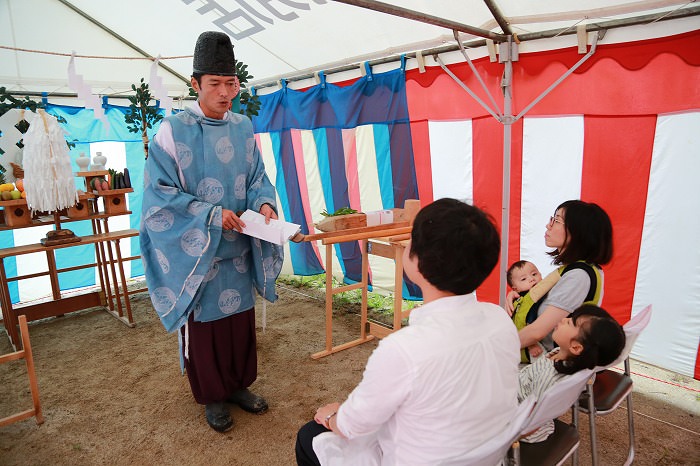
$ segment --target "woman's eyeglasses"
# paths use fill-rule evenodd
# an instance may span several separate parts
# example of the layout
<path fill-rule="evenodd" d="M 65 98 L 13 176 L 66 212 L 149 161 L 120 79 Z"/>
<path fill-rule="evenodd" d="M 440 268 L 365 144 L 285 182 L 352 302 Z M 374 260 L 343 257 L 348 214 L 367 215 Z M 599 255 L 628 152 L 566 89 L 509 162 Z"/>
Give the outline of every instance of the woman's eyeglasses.
<path fill-rule="evenodd" d="M 554 224 L 554 223 L 558 223 L 562 225 L 566 224 L 565 223 L 563 219 L 559 217 L 553 216 L 551 216 L 549 222 L 549 224 L 550 226 Z"/>

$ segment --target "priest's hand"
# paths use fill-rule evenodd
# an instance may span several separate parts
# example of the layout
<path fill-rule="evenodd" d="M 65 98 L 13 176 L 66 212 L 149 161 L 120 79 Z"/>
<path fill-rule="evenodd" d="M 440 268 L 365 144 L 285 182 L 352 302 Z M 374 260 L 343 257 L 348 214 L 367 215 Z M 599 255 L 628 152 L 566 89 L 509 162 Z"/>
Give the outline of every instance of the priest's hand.
<path fill-rule="evenodd" d="M 227 209 L 222 209 L 222 228 L 228 230 L 235 230 L 240 233 L 245 226 L 244 221 L 232 211 Z"/>
<path fill-rule="evenodd" d="M 260 209 L 259 213 L 265 216 L 265 223 L 268 224 L 271 217 L 273 219 L 278 219 L 277 215 L 269 204 L 263 204 Z"/>

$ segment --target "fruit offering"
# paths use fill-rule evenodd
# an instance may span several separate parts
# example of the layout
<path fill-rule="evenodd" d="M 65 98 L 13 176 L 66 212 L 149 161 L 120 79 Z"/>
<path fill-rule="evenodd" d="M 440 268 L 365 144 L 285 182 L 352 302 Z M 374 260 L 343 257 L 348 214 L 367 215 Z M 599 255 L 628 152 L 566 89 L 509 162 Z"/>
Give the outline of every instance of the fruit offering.
<path fill-rule="evenodd" d="M 0 184 L 0 200 L 4 201 L 15 200 L 26 198 L 26 196 L 24 193 L 24 185 L 22 179 L 18 179 L 15 183 L 6 183 Z"/>

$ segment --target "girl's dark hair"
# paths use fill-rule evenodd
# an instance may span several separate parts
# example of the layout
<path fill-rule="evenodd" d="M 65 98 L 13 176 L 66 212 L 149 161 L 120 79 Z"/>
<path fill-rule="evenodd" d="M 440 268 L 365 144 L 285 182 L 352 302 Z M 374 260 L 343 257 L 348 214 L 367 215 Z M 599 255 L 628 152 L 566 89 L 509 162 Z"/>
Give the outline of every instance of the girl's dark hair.
<path fill-rule="evenodd" d="M 612 225 L 609 216 L 601 207 L 594 203 L 589 203 L 579 200 L 569 200 L 558 206 L 556 210 L 561 209 L 566 233 L 566 245 L 563 250 L 557 249 L 548 253 L 553 259 L 554 264 L 570 264 L 579 260 L 600 266 L 609 263 L 612 257 L 613 251 Z"/>
<path fill-rule="evenodd" d="M 624 331 L 620 325 L 608 312 L 597 306 L 589 304 L 584 304 L 575 310 L 571 315 L 574 324 L 581 320 L 579 333 L 576 339 L 583 347 L 582 353 L 564 361 L 555 361 L 554 366 L 559 373 L 572 374 L 583 369 L 591 369 L 597 366 L 607 366 L 618 358 L 625 346 L 626 338 Z"/>

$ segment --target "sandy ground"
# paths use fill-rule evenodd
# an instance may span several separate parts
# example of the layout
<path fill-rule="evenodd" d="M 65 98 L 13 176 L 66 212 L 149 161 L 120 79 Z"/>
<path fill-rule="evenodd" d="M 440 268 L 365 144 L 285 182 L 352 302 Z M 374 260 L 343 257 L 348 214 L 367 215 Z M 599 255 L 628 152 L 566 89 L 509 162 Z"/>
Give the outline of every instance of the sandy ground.
<path fill-rule="evenodd" d="M 186 377 L 180 374 L 177 353 L 177 337 L 164 331 L 144 293 L 131 297 L 137 328 L 128 328 L 101 310 L 91 310 L 29 324 L 45 422 L 38 427 L 33 418 L 0 428 L 0 465 L 294 465 L 293 446 L 297 429 L 311 418 L 318 405 L 343 399 L 361 378 L 365 362 L 377 343 L 371 342 L 319 360 L 312 360 L 309 355 L 324 348 L 324 306 L 320 296 L 305 296 L 292 289 L 280 288 L 280 302 L 267 306 L 267 330 L 258 329 L 259 377 L 252 389 L 268 398 L 270 410 L 264 415 L 252 415 L 232 406 L 235 428 L 222 435 L 206 426 L 202 407 L 193 402 Z M 698 393 L 645 379 L 638 385 L 646 387 L 642 393 L 636 388 L 634 399 L 637 457 L 635 464 L 648 465 L 700 464 L 700 414 Z M 23 361 L 0 364 L 0 418 L 28 408 L 32 405 Z M 598 420 L 601 462 L 606 465 L 622 464 L 626 453 L 626 412 L 623 408 Z M 334 320 L 336 345 L 356 337 L 359 331 L 359 317 L 340 311 Z M 582 427 L 581 464 L 590 464 L 587 430 Z M 11 351 L 5 335 L 0 335 L 0 355 Z M 678 385 L 698 386 L 696 381 L 677 380 Z M 679 396 L 685 399 L 684 405 L 670 402 Z M 581 421 L 586 425 L 588 418 L 582 414 Z M 258 305 L 258 326 L 262 314 Z"/>

